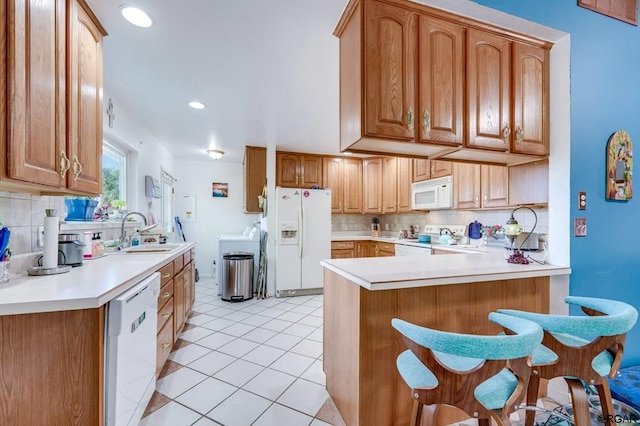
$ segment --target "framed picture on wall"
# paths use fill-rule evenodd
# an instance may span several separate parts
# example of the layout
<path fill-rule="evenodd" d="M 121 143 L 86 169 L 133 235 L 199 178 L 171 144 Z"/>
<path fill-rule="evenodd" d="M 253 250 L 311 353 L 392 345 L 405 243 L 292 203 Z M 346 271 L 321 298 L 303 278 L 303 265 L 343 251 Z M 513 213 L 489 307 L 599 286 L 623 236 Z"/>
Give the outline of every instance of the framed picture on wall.
<path fill-rule="evenodd" d="M 212 195 L 214 198 L 221 197 L 228 197 L 228 183 L 214 183 L 216 182 L 212 183 Z"/>

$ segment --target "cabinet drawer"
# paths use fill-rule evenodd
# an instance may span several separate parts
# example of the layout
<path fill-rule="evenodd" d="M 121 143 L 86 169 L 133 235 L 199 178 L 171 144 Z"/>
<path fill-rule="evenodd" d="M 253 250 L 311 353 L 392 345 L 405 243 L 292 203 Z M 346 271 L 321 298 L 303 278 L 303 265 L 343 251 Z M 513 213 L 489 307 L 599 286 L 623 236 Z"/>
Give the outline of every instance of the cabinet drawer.
<path fill-rule="evenodd" d="M 192 252 L 188 251 L 183 254 L 183 263 L 184 265 L 188 264 L 191 260 L 191 253 Z"/>
<path fill-rule="evenodd" d="M 379 242 L 377 243 L 378 247 L 378 250 L 381 251 L 392 253 L 395 253 L 395 244 L 393 243 Z"/>
<path fill-rule="evenodd" d="M 182 270 L 184 266 L 184 263 L 183 256 L 178 256 L 173 262 L 173 270 L 174 274 L 176 274 Z"/>
<path fill-rule="evenodd" d="M 351 249 L 347 249 L 343 250 L 341 249 L 337 249 L 339 250 L 332 250 L 331 253 L 331 258 L 333 259 L 350 258 L 354 258 L 355 256 L 355 250 Z"/>
<path fill-rule="evenodd" d="M 172 298 L 170 298 L 168 302 L 164 306 L 158 313 L 158 325 L 157 330 L 161 330 L 165 324 L 172 316 L 174 307 Z"/>
<path fill-rule="evenodd" d="M 171 298 L 174 292 L 174 282 L 171 278 L 167 284 L 163 285 L 160 291 L 158 298 L 158 310 L 160 311 Z"/>
<path fill-rule="evenodd" d="M 172 315 L 160 330 L 157 336 L 157 359 L 156 376 L 160 376 L 159 375 L 168 357 L 171 352 L 173 344 L 173 320 Z"/>
<path fill-rule="evenodd" d="M 331 244 L 331 249 L 334 250 L 345 250 L 349 249 L 351 250 L 355 249 L 355 242 L 353 241 L 332 241 Z"/>
<path fill-rule="evenodd" d="M 173 278 L 174 272 L 174 267 L 173 263 L 169 263 L 163 267 L 158 271 L 160 273 L 161 277 L 161 288 L 165 285 Z"/>

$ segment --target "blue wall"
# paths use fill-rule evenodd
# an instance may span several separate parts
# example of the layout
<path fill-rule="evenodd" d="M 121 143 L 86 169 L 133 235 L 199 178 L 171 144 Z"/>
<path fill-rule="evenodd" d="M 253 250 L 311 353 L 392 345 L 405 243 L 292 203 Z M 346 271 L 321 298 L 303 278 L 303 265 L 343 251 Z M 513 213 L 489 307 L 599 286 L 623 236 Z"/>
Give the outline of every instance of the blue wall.
<path fill-rule="evenodd" d="M 573 272 L 570 279 L 570 294 L 618 299 L 633 304 L 640 311 L 640 230 L 637 226 L 640 216 L 637 199 L 640 195 L 640 179 L 636 183 L 636 196 L 627 202 L 613 202 L 605 200 L 605 183 L 606 143 L 613 132 L 622 129 L 628 132 L 633 142 L 640 148 L 640 28 L 579 7 L 575 0 L 475 0 L 480 4 L 554 28 L 571 34 L 571 220 L 576 217 L 587 217 L 588 236 L 583 238 L 571 237 L 571 265 Z M 622 365 L 640 364 L 640 325 L 636 324 L 628 336 Z M 587 211 L 577 211 L 577 191 L 587 191 Z"/>

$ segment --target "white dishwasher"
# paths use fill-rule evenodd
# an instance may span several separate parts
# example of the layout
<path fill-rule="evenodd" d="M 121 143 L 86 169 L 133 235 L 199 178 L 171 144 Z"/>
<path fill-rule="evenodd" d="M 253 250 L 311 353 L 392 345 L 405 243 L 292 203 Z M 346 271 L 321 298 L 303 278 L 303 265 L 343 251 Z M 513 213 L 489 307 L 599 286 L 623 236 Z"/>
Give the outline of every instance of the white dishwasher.
<path fill-rule="evenodd" d="M 137 425 L 155 389 L 156 381 L 155 373 L 156 367 L 157 300 L 160 289 L 160 274 L 156 272 L 121 295 L 112 300 L 107 307 L 107 328 L 105 385 L 106 389 L 105 408 L 106 426 Z"/>

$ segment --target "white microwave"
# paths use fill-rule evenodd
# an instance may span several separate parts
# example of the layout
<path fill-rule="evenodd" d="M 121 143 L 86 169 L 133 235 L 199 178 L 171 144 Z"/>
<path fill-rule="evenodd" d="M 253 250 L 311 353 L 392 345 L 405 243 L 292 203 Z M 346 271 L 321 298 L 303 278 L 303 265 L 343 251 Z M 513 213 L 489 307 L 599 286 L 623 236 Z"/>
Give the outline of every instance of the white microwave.
<path fill-rule="evenodd" d="M 453 176 L 446 176 L 444 177 L 418 182 L 412 184 L 412 209 L 417 210 L 451 209 L 453 205 Z"/>

